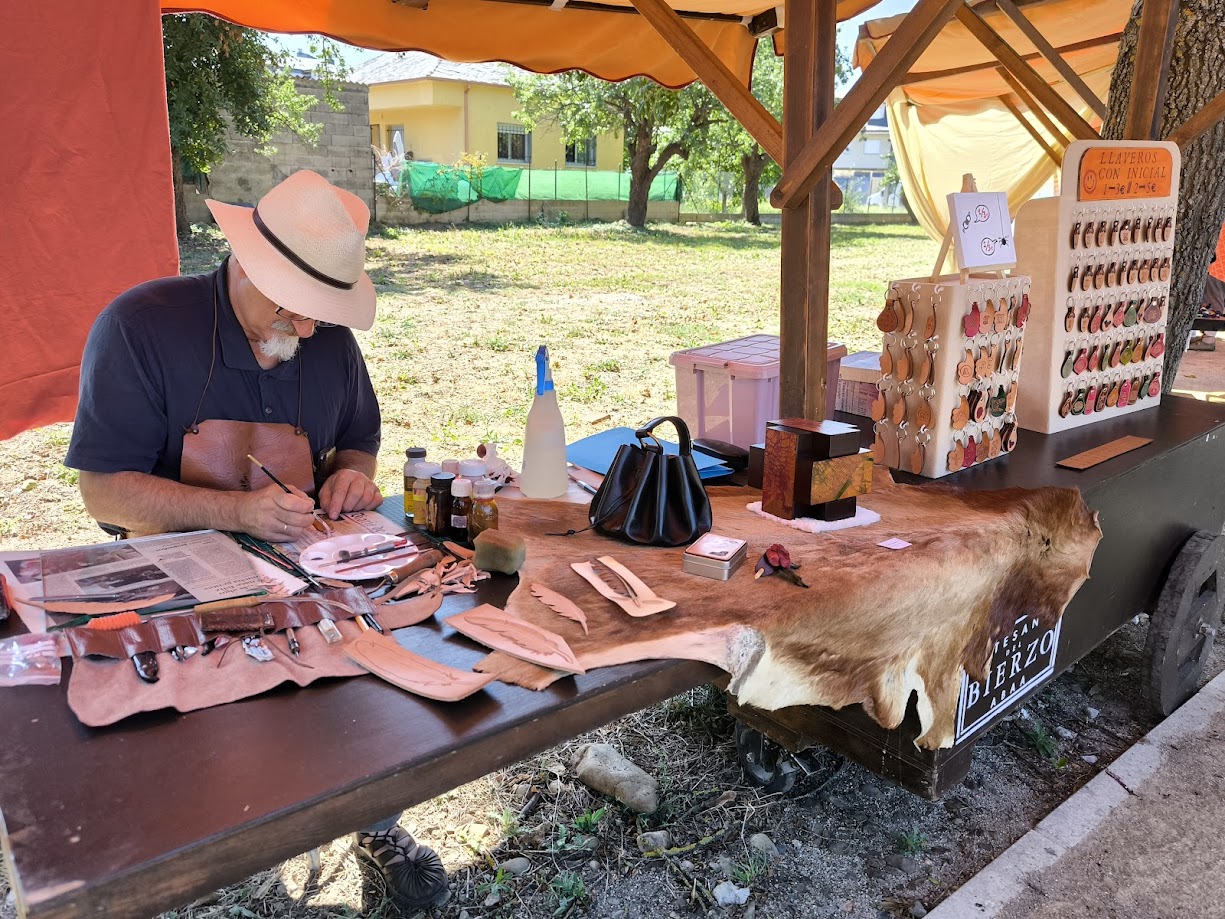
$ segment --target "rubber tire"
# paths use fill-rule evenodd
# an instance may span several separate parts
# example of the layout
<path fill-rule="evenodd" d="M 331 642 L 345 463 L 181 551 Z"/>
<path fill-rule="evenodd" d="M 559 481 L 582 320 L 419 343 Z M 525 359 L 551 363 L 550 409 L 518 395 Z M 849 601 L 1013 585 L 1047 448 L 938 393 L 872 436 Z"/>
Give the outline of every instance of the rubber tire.
<path fill-rule="evenodd" d="M 1189 538 L 1174 561 L 1150 621 L 1146 649 L 1149 668 L 1148 695 L 1153 711 L 1162 717 L 1168 716 L 1196 692 L 1225 610 L 1225 538 L 1200 531 Z"/>
<path fill-rule="evenodd" d="M 747 781 L 767 792 L 784 794 L 792 790 L 800 771 L 787 751 L 759 732 L 739 721 L 735 722 L 735 739 L 738 758 Z"/>

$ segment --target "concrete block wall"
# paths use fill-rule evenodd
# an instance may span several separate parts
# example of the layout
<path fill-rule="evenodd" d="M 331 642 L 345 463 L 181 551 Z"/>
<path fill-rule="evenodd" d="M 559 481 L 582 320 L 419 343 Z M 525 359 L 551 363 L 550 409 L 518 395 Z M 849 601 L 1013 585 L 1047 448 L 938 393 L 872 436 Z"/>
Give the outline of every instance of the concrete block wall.
<path fill-rule="evenodd" d="M 368 204 L 373 204 L 373 169 L 370 142 L 369 88 L 363 84 L 342 84 L 336 93 L 343 110 L 335 111 L 323 101 L 323 90 L 315 80 L 297 79 L 298 92 L 315 96 L 319 100 L 307 113 L 308 120 L 324 127 L 317 145 L 311 146 L 290 133 L 276 134 L 269 143 L 277 152 L 269 157 L 257 153 L 255 142 L 232 132 L 228 140 L 230 152 L 225 161 L 215 167 L 208 176 L 207 194 L 198 193 L 189 186 L 186 190 L 188 214 L 192 223 L 208 223 L 212 220 L 204 202 L 207 196 L 233 204 L 254 205 L 262 195 L 290 174 L 306 167 L 316 171 L 338 186 L 352 192 Z"/>

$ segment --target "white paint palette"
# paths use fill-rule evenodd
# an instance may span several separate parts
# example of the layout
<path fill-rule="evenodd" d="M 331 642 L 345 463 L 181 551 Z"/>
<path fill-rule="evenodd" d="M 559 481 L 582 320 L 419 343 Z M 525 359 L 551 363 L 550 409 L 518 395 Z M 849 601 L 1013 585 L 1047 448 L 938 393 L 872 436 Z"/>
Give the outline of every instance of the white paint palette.
<path fill-rule="evenodd" d="M 404 538 L 378 533 L 362 533 L 338 536 L 315 543 L 302 552 L 298 563 L 304 570 L 314 575 L 341 580 L 358 581 L 380 578 L 411 560 L 418 551 L 417 547 L 410 543 L 391 548 L 405 542 Z M 374 549 L 384 545 L 390 549 L 387 553 L 360 559 L 341 558 L 341 553 L 357 553 Z"/>

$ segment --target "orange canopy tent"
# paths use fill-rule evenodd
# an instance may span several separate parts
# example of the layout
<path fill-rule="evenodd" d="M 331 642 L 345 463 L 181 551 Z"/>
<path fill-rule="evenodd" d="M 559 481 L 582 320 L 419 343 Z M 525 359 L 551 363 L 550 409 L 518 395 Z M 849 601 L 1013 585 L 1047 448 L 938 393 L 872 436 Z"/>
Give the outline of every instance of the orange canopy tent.
<path fill-rule="evenodd" d="M 206 0 L 190 4 L 144 0 L 83 4 L 69 0 L 44 0 L 38 3 L 6 4 L 0 18 L 0 83 L 11 90 L 0 95 L 0 117 L 10 130 L 0 152 L 0 194 L 9 222 L 0 251 L 0 321 L 6 346 L 0 368 L 0 441 L 35 426 L 71 419 L 75 412 L 81 353 L 93 317 L 118 293 L 146 279 L 178 273 L 160 25 L 161 12 L 200 11 L 264 30 L 320 33 L 376 49 L 422 49 L 456 61 L 503 60 L 540 73 L 578 68 L 609 80 L 643 74 L 671 87 L 695 80 L 691 56 L 678 53 L 655 25 L 660 17 L 683 20 L 688 35 L 707 47 L 698 52 L 707 68 L 716 67 L 720 97 L 739 91 L 732 111 L 760 135 L 771 154 L 781 158 L 782 134 L 777 123 L 746 92 L 756 41 L 786 28 L 786 8 L 755 0 L 637 0 L 643 14 L 623 0 L 512 0 Z M 845 18 L 871 6 L 876 0 L 839 0 L 835 15 Z M 832 18 L 827 29 L 832 62 Z"/>

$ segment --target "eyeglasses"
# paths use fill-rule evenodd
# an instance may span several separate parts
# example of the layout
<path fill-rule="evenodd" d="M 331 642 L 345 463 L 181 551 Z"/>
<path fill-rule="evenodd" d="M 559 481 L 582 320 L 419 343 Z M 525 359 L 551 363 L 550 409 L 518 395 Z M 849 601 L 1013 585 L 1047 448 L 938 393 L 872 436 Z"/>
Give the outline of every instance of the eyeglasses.
<path fill-rule="evenodd" d="M 287 310 L 279 306 L 275 310 L 275 314 L 293 323 L 306 322 L 313 322 L 317 328 L 332 328 L 337 324 L 313 319 Z"/>

